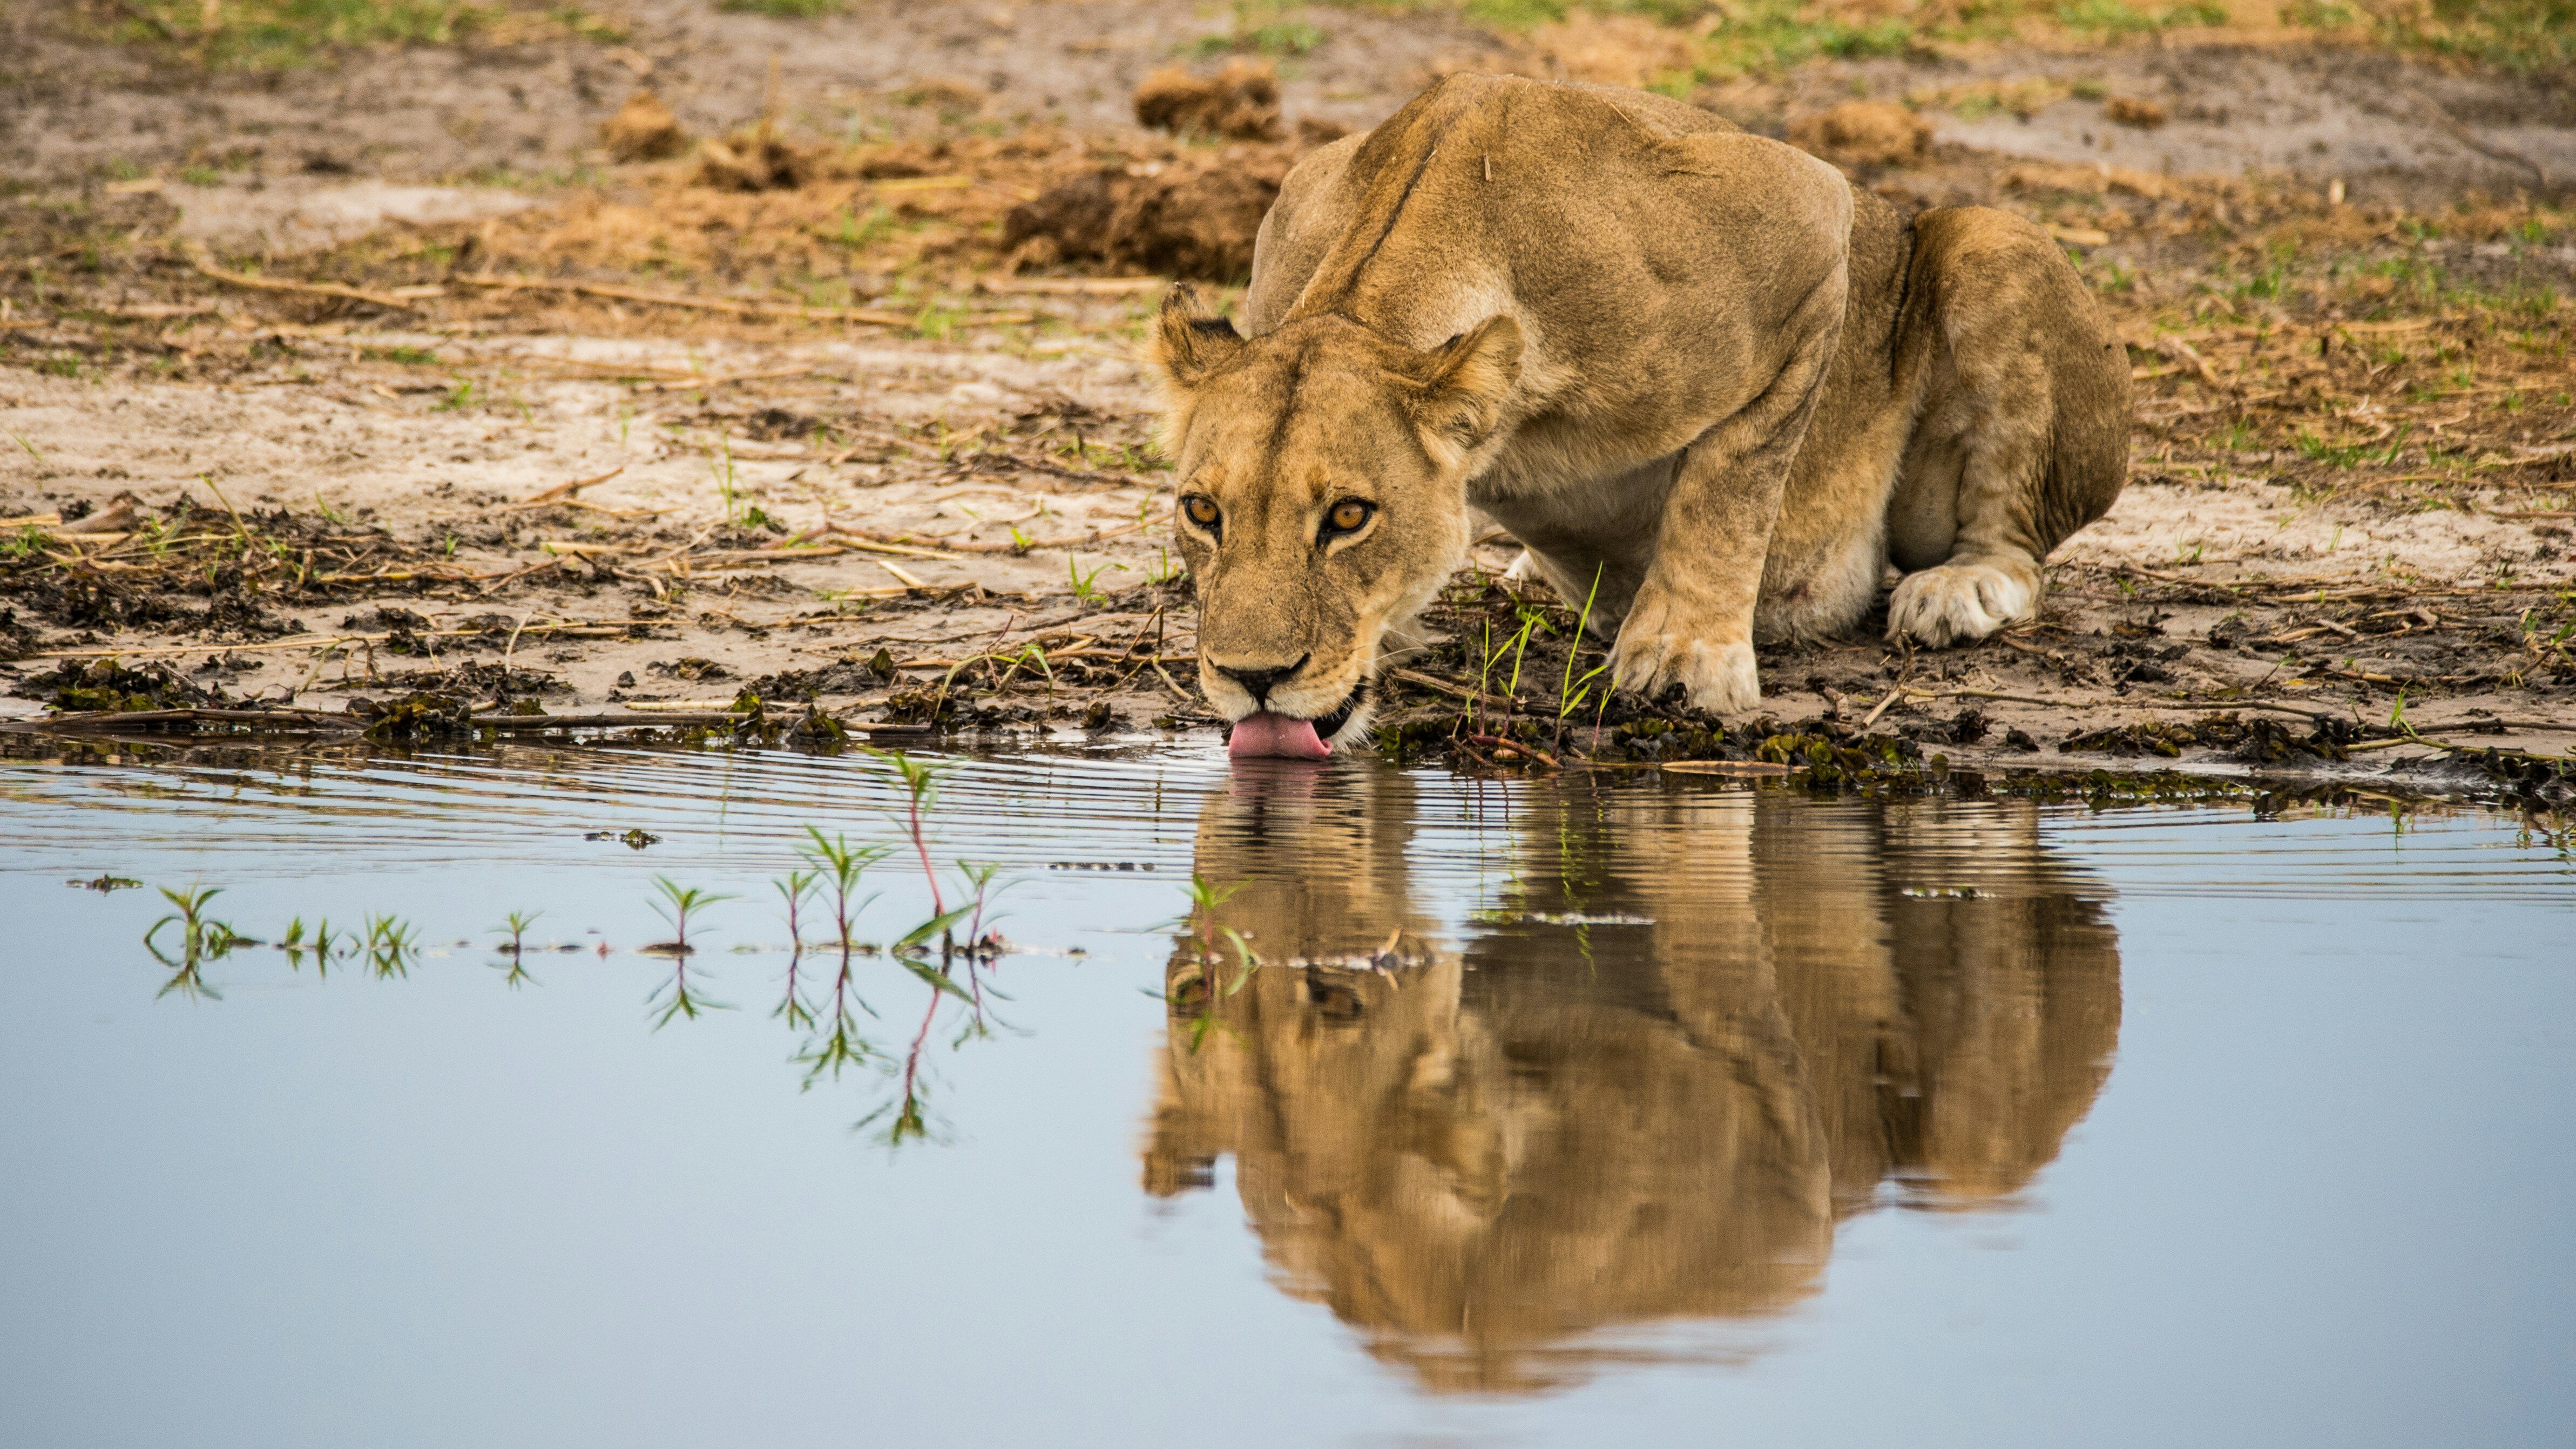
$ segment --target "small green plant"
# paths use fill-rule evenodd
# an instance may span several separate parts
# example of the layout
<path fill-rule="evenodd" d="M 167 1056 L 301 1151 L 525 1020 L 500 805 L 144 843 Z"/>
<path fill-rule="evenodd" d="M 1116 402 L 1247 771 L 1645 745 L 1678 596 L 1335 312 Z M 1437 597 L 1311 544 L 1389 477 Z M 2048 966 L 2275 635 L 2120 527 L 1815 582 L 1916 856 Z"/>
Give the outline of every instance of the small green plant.
<path fill-rule="evenodd" d="M 2395 461 L 2405 443 L 2412 424 L 2400 424 L 2385 445 L 2376 447 L 2366 444 L 2337 445 L 2329 443 L 2312 431 L 2302 428 L 2294 436 L 2294 446 L 2303 456 L 2339 469 L 2349 469 L 2368 463 L 2386 465 Z"/>
<path fill-rule="evenodd" d="M 342 949 L 338 933 L 331 927 L 327 917 L 319 918 L 309 933 L 300 917 L 292 919 L 285 933 L 276 944 L 286 955 L 290 969 L 300 971 L 305 955 L 312 955 L 318 973 L 326 975 L 332 962 Z"/>
<path fill-rule="evenodd" d="M 859 1033 L 857 1020 L 845 1010 L 835 1009 L 830 1027 L 808 1045 L 796 1059 L 808 1068 L 802 1086 L 808 1090 L 827 1074 L 836 1080 L 844 1070 L 874 1061 L 878 1054 L 875 1046 Z M 844 971 L 841 978 L 846 983 L 848 973 Z M 808 1025 L 814 1024 L 809 1013 Z"/>
<path fill-rule="evenodd" d="M 673 959 L 673 978 L 656 990 L 653 1000 L 662 1003 L 652 1016 L 656 1032 L 682 1016 L 694 1020 L 704 1011 L 730 1008 L 700 996 L 690 977 L 688 959 L 697 949 L 689 943 L 689 924 L 691 917 L 733 897 L 680 886 L 665 876 L 656 876 L 653 883 L 663 899 L 652 903 L 654 909 L 674 931 L 674 940 L 645 948 L 649 953 Z"/>
<path fill-rule="evenodd" d="M 781 1005 L 771 1013 L 786 1020 L 792 1026 L 811 1027 L 816 1019 L 803 1000 L 800 990 L 800 975 L 805 949 L 802 934 L 802 915 L 819 887 L 818 875 L 811 871 L 791 871 L 788 875 L 772 882 L 786 908 L 786 922 L 790 936 L 790 957 Z"/>
<path fill-rule="evenodd" d="M 1009 659 L 1010 667 L 1001 674 L 995 686 L 997 690 L 1008 683 L 1023 667 L 1031 667 L 1046 680 L 1051 688 L 1054 682 L 1052 670 L 1044 649 L 1033 642 L 1013 655 L 994 655 L 994 659 Z"/>
<path fill-rule="evenodd" d="M 946 915 L 946 910 L 937 874 L 932 865 L 927 845 L 925 815 L 934 806 L 939 778 L 954 767 L 948 764 L 924 761 L 899 751 L 882 751 L 870 748 L 866 752 L 885 762 L 895 770 L 907 793 L 906 812 L 902 822 L 918 857 L 932 896 L 934 915 Z"/>
<path fill-rule="evenodd" d="M 496 0 L 248 0 L 122 0 L 106 9 L 115 16 L 107 33 L 114 41 L 170 45 L 204 66 L 279 69 L 308 63 L 334 48 L 396 44 L 448 44 L 467 39 L 504 21 L 509 7 Z M 613 41 L 616 30 L 570 6 L 556 6 L 547 15 L 576 34 Z"/>
<path fill-rule="evenodd" d="M 956 924 L 969 915 L 972 905 L 938 912 L 915 926 L 888 946 L 889 954 L 922 977 L 938 991 L 950 993 L 967 1000 L 966 994 L 944 971 L 926 968 L 917 957 L 926 953 L 933 940 L 944 942 Z"/>
<path fill-rule="evenodd" d="M 1072 591 L 1077 599 L 1085 603 L 1099 603 L 1106 597 L 1105 592 L 1097 587 L 1096 579 L 1111 566 L 1106 563 L 1086 573 L 1078 567 L 1078 555 L 1068 554 L 1068 573 Z"/>
<path fill-rule="evenodd" d="M 729 438 L 719 436 L 717 449 L 710 464 L 726 523 L 730 526 L 739 523 L 740 495 L 735 465 L 730 453 Z"/>
<path fill-rule="evenodd" d="M 835 935 L 845 971 L 854 945 L 853 922 L 876 897 L 853 901 L 866 870 L 889 854 L 889 848 L 881 846 L 851 846 L 843 835 L 827 838 L 810 824 L 805 829 L 812 843 L 798 852 L 815 866 L 822 885 L 830 890 Z"/>
<path fill-rule="evenodd" d="M 888 849 L 878 846 L 852 847 L 843 836 L 827 837 L 810 825 L 805 828 L 812 845 L 800 848 L 799 855 L 816 866 L 815 872 L 791 874 L 790 883 L 802 875 L 814 882 L 813 889 L 828 890 L 840 962 L 830 991 L 829 1028 L 798 1057 L 808 1066 L 807 1087 L 827 1072 L 836 1078 L 843 1069 L 872 1060 L 876 1050 L 860 1035 L 853 1006 L 873 1017 L 875 1011 L 855 992 L 853 973 L 853 922 L 874 898 L 853 901 L 866 869 L 884 857 Z M 800 1013 L 806 1026 L 816 1025 L 816 1014 L 799 1002 L 779 1009 L 794 1025 Z M 785 885 L 781 894 L 792 896 L 795 886 Z M 792 973 L 789 1000 L 796 1000 Z"/>
<path fill-rule="evenodd" d="M 371 916 L 366 917 L 362 948 L 368 969 L 380 978 L 405 977 L 418 960 L 419 942 L 417 929 L 396 916 Z"/>
<path fill-rule="evenodd" d="M 795 962 L 803 956 L 805 948 L 802 937 L 802 917 L 805 907 L 810 904 L 821 884 L 815 871 L 793 871 L 773 882 L 773 887 L 779 894 L 786 909 L 786 922 L 790 936 L 791 974 Z"/>
<path fill-rule="evenodd" d="M 825 234 L 825 239 L 836 245 L 855 251 L 861 250 L 894 234 L 897 229 L 897 216 L 892 208 L 880 205 L 870 209 L 863 219 L 847 208 L 837 214 L 832 229 Z"/>
<path fill-rule="evenodd" d="M 2120 0 L 2065 0 L 2054 9 L 2057 22 L 2071 30 L 2108 35 L 2145 33 L 2190 26 L 2224 25 L 2229 17 L 2225 7 L 2210 0 L 2193 0 L 2150 13 Z"/>
<path fill-rule="evenodd" d="M 514 988 L 534 980 L 525 971 L 525 931 L 543 912 L 513 912 L 506 915 L 504 926 L 497 929 L 508 936 L 508 942 L 499 949 L 509 958 L 505 982 Z"/>
<path fill-rule="evenodd" d="M 656 949 L 665 954 L 684 957 L 694 953 L 695 948 L 689 944 L 689 924 L 692 916 L 703 913 L 707 908 L 736 897 L 709 893 L 695 888 L 683 888 L 666 876 L 656 875 L 653 884 L 663 899 L 652 903 L 652 908 L 672 927 L 674 938 Z"/>
<path fill-rule="evenodd" d="M 206 906 L 223 891 L 193 883 L 183 888 L 157 888 L 176 911 L 157 920 L 145 933 L 144 946 L 163 964 L 190 974 L 185 985 L 176 980 L 165 991 L 178 987 L 194 994 L 216 995 L 195 981 L 192 972 L 202 961 L 221 958 L 240 945 L 251 944 L 228 923 L 207 916 Z M 162 952 L 157 940 L 163 931 L 173 926 L 178 926 L 177 960 Z"/>
<path fill-rule="evenodd" d="M 916 315 L 911 328 L 913 335 L 922 340 L 943 341 L 949 338 L 966 315 L 962 309 L 943 307 L 933 302 L 923 306 Z"/>
<path fill-rule="evenodd" d="M 432 410 L 442 412 L 464 410 L 472 404 L 474 393 L 474 381 L 470 378 L 460 378 L 441 401 L 433 405 Z"/>
<path fill-rule="evenodd" d="M 1305 55 L 1323 44 L 1327 34 L 1317 26 L 1300 22 L 1274 22 L 1245 28 L 1240 26 L 1230 35 L 1202 37 L 1196 48 L 1201 56 L 1208 57 L 1230 53 L 1254 53 L 1286 58 Z"/>
<path fill-rule="evenodd" d="M 542 912 L 521 912 L 513 911 L 506 916 L 504 926 L 496 929 L 509 937 L 508 943 L 500 949 L 514 958 L 524 954 L 524 937 L 526 929 L 542 916 Z"/>
<path fill-rule="evenodd" d="M 1240 931 L 1217 920 L 1217 910 L 1250 883 L 1246 880 L 1219 885 L 1194 872 L 1188 887 L 1189 911 L 1172 925 L 1183 933 L 1181 964 L 1191 969 L 1194 981 L 1185 977 L 1175 981 L 1176 986 L 1197 986 L 1204 1007 L 1192 1025 L 1189 1050 L 1196 1053 L 1215 1022 L 1218 999 L 1239 993 L 1257 968 L 1259 960 Z M 1219 974 L 1226 961 L 1219 945 L 1232 947 L 1236 969 L 1232 980 L 1219 986 Z"/>
<path fill-rule="evenodd" d="M 1590 614 L 1596 601 L 1603 565 L 1597 564 L 1595 576 L 1569 641 L 1556 714 L 1556 739 L 1561 743 L 1565 720 L 1589 698 L 1596 680 L 1609 669 L 1609 658 L 1577 678 L 1574 671 L 1586 634 Z"/>
<path fill-rule="evenodd" d="M 1518 702 L 1518 683 L 1528 642 L 1534 634 L 1542 632 L 1553 633 L 1553 628 L 1547 622 L 1544 610 L 1538 606 L 1523 604 L 1515 610 L 1521 626 L 1514 636 L 1512 670 L 1504 692 L 1505 698 Z"/>
<path fill-rule="evenodd" d="M 987 938 L 988 910 L 992 897 L 998 893 L 993 884 L 1003 868 L 999 863 L 975 863 L 960 859 L 955 863 L 959 871 L 974 890 L 968 913 L 967 945 L 970 952 L 983 953 L 997 944 Z"/>
<path fill-rule="evenodd" d="M 1523 604 L 1515 608 L 1520 627 L 1508 638 L 1498 645 L 1494 643 L 1490 619 L 1482 624 L 1476 711 L 1481 722 L 1484 697 L 1490 693 L 1490 675 L 1505 653 L 1514 659 L 1510 680 L 1504 692 L 1504 698 L 1517 703 L 1517 681 L 1528 641 L 1533 634 L 1541 631 L 1554 632 L 1545 619 L 1544 611 L 1533 605 Z"/>
<path fill-rule="evenodd" d="M 813 19 L 839 14 L 844 10 L 845 0 L 718 0 L 717 8 L 723 12 L 755 14 L 782 19 Z"/>

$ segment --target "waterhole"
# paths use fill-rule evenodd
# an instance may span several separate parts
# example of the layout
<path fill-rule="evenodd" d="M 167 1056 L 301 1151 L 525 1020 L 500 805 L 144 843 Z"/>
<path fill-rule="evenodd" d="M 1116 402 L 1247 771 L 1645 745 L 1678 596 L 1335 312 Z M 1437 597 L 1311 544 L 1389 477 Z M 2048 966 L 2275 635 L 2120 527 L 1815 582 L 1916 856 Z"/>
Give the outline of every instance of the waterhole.
<path fill-rule="evenodd" d="M 2005 795 L 1827 799 L 1778 782 L 1602 773 L 1484 783 L 1357 760 L 1235 767 L 1208 748 L 886 760 L 569 747 L 451 754 L 97 752 L 0 760 L 0 1439 L 16 1445 L 684 1445 L 861 1440 L 919 1443 L 2547 1444 L 2575 1420 L 2576 858 L 2548 821 L 2346 795 L 2172 804 L 2040 803 Z"/>

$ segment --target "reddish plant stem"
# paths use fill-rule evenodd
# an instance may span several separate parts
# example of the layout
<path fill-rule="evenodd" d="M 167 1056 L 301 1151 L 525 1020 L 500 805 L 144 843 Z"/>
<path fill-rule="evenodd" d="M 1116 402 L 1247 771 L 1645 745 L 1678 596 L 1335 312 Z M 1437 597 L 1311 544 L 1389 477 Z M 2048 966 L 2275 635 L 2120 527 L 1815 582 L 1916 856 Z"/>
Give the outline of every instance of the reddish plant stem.
<path fill-rule="evenodd" d="M 933 896 L 935 916 L 945 914 L 944 904 L 936 875 L 929 858 L 919 809 L 919 793 L 915 790 L 908 807 L 911 834 Z"/>
<path fill-rule="evenodd" d="M 940 992 L 933 988 L 925 1016 L 907 1053 L 902 1086 L 903 1097 L 908 1107 L 915 1099 L 915 1083 L 918 1066 L 927 1036 L 940 1003 Z"/>

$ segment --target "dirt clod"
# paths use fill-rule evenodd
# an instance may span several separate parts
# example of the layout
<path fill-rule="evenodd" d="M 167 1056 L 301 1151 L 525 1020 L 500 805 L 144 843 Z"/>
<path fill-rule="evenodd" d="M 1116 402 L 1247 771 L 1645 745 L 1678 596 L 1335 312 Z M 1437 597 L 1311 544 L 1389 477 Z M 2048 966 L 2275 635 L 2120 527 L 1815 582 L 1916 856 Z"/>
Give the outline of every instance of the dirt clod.
<path fill-rule="evenodd" d="M 1137 88 L 1132 99 L 1139 124 L 1183 136 L 1197 134 L 1247 141 L 1278 141 L 1284 136 L 1277 76 L 1270 64 L 1232 59 L 1213 77 L 1197 77 L 1177 65 L 1152 72 Z"/>
<path fill-rule="evenodd" d="M 125 712 L 200 707 L 225 702 L 222 690 L 194 684 L 167 664 L 155 663 L 129 668 L 110 658 L 85 661 L 66 661 L 54 669 L 28 677 L 15 690 L 20 697 L 40 700 L 66 711 L 102 711 Z"/>
<path fill-rule="evenodd" d="M 369 720 L 365 733 L 369 740 L 382 743 L 447 738 L 471 737 L 473 731 L 471 703 L 459 695 L 415 693 L 391 702 L 356 701 L 351 711 Z"/>
<path fill-rule="evenodd" d="M 980 113 L 989 98 L 987 90 L 971 81 L 953 75 L 922 78 L 900 91 L 897 97 L 903 104 L 932 110 L 944 116 L 963 117 Z"/>
<path fill-rule="evenodd" d="M 813 176 L 816 160 L 811 152 L 781 139 L 772 123 L 766 121 L 723 140 L 708 138 L 700 143 L 697 184 L 723 190 L 747 192 L 796 189 Z"/>
<path fill-rule="evenodd" d="M 1911 166 L 1929 153 L 1934 127 L 1900 105 L 1884 102 L 1852 101 L 1801 117 L 1790 126 L 1788 138 L 1792 144 L 1822 158 L 1844 166 Z"/>
<path fill-rule="evenodd" d="M 2126 96 L 2112 96 L 2103 103 L 2104 117 L 2116 124 L 2144 130 L 2156 129 L 2165 125 L 2169 115 L 2164 106 L 2155 102 Z"/>
<path fill-rule="evenodd" d="M 731 673 L 721 664 L 698 656 L 685 656 L 677 660 L 665 662 L 656 661 L 648 664 L 648 671 L 662 676 L 689 681 L 726 678 Z"/>
<path fill-rule="evenodd" d="M 680 155 L 686 146 L 686 136 L 677 117 L 650 88 L 636 90 L 616 113 L 601 125 L 601 140 L 614 159 L 621 162 L 664 160 Z"/>
<path fill-rule="evenodd" d="M 1139 175 L 1134 168 L 1104 167 L 1061 185 L 1014 209 L 1005 221 L 1004 241 L 1024 265 L 1095 262 L 1117 269 L 1163 272 L 1187 279 L 1230 282 L 1248 275 L 1256 231 L 1292 161 L 1287 147 L 1231 147 L 1215 159 L 1184 158 Z"/>

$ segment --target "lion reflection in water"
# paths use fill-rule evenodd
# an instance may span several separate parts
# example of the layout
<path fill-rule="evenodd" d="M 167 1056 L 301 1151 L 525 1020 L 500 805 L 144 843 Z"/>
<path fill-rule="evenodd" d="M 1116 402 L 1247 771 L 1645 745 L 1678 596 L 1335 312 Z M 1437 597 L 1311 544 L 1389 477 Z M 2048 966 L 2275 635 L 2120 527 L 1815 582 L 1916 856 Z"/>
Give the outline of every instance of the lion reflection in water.
<path fill-rule="evenodd" d="M 1245 935 L 1264 964 L 1239 985 L 1230 946 L 1212 969 L 1184 936 L 1167 971 L 1173 1026 L 1144 1168 L 1147 1190 L 1163 1197 L 1210 1184 L 1216 1157 L 1231 1152 L 1244 1206 L 1286 1291 L 1324 1305 L 1434 1390 L 1522 1392 L 1565 1384 L 1626 1351 L 1604 1330 L 1668 1320 L 1758 1316 L 1818 1290 L 1837 1220 L 1882 1204 L 1969 1211 L 2005 1202 L 2051 1160 L 2106 1078 L 2120 1023 L 2119 957 L 2100 888 L 2042 847 L 2031 807 L 1997 799 L 1819 806 L 1780 792 L 1535 785 L 1513 803 L 1519 820 L 1482 896 L 1500 907 L 1449 945 L 1407 858 L 1440 843 L 1403 776 L 1244 768 L 1202 810 L 1195 869 L 1210 882 L 1247 882 L 1212 915 Z"/>

